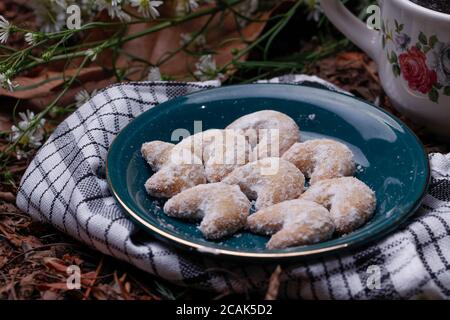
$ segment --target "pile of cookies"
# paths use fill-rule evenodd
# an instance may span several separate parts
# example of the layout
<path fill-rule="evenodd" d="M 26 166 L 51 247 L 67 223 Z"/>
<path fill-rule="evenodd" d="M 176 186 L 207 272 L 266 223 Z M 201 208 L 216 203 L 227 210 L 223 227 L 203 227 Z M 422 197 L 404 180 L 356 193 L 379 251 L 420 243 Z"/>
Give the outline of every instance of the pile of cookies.
<path fill-rule="evenodd" d="M 243 116 L 232 123 L 224 130 L 212 129 L 187 137 L 176 145 L 161 141 L 154 141 L 143 144 L 141 151 L 143 156 L 155 173 L 144 183 L 148 194 L 154 197 L 170 199 L 164 204 L 164 212 L 171 217 L 201 221 L 199 228 L 206 239 L 216 240 L 233 234 L 244 228 L 255 233 L 271 236 L 266 248 L 277 249 L 323 242 L 334 236 L 350 233 L 368 221 L 376 207 L 375 194 L 366 184 L 352 176 L 355 172 L 355 164 L 352 151 L 344 144 L 330 139 L 319 139 L 300 142 L 300 129 L 292 118 L 280 112 L 266 110 Z M 309 179 L 309 188 L 305 188 L 305 179 Z M 253 206 L 257 212 L 249 214 Z"/>

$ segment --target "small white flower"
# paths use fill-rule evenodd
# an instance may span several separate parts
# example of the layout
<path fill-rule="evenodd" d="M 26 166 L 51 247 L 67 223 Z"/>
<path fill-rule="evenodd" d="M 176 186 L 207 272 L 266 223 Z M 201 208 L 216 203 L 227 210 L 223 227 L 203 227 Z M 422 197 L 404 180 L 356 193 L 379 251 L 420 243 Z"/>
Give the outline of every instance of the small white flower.
<path fill-rule="evenodd" d="M 196 0 L 189 0 L 188 3 L 190 10 L 194 10 L 198 8 L 199 6 L 199 5 Z"/>
<path fill-rule="evenodd" d="M 151 67 L 148 74 L 147 79 L 149 81 L 161 81 L 162 79 L 161 72 L 160 74 L 160 69 L 157 67 Z"/>
<path fill-rule="evenodd" d="M 93 90 L 90 94 L 87 90 L 83 89 L 82 89 L 75 95 L 76 105 L 78 107 L 82 106 L 85 103 L 91 99 L 91 97 L 95 96 L 97 93 L 97 89 Z"/>
<path fill-rule="evenodd" d="M 40 0 L 38 1 L 30 1 L 30 6 L 34 9 L 34 13 L 36 17 L 36 21 L 41 31 L 47 33 L 58 32 L 62 30 L 66 25 L 66 9 L 68 6 L 65 0 Z"/>
<path fill-rule="evenodd" d="M 138 12 L 142 14 L 143 16 L 148 18 L 150 17 L 154 19 L 155 19 L 160 16 L 159 12 L 156 8 L 162 5 L 163 1 L 140 0 L 130 0 L 131 5 L 138 8 Z"/>
<path fill-rule="evenodd" d="M 1 87 L 8 90 L 12 92 L 18 85 L 15 83 L 11 81 L 10 77 L 6 74 L 4 74 L 0 73 L 0 87 Z"/>
<path fill-rule="evenodd" d="M 236 9 L 241 15 L 245 17 L 249 17 L 257 11 L 259 6 L 259 0 L 246 0 L 238 4 Z M 241 17 L 237 17 L 237 21 L 240 27 L 244 27 L 248 22 L 247 20 Z"/>
<path fill-rule="evenodd" d="M 32 122 L 35 118 L 35 114 L 31 111 L 27 109 L 26 113 L 20 112 L 18 116 L 22 119 L 16 125 L 11 126 L 11 134 L 10 138 L 11 142 L 17 142 L 24 146 L 35 148 L 41 146 L 44 135 L 44 131 L 45 119 L 41 119 L 33 128 L 30 128 L 33 125 Z M 22 134 L 29 128 L 31 129 L 26 133 L 23 137 Z M 17 156 L 19 157 L 25 155 L 18 152 Z"/>
<path fill-rule="evenodd" d="M 99 52 L 99 50 L 95 48 L 94 49 L 90 49 L 86 50 L 85 55 L 92 61 L 96 60 Z"/>
<path fill-rule="evenodd" d="M 309 12 L 307 16 L 307 20 L 310 21 L 320 22 L 319 21 L 320 19 L 323 12 L 323 11 L 320 5 L 319 1 L 315 0 L 304 0 L 305 4 L 309 7 Z"/>
<path fill-rule="evenodd" d="M 117 18 L 122 21 L 129 21 L 132 19 L 131 18 L 127 13 L 122 10 L 122 0 L 98 0 L 96 4 L 97 4 L 97 8 L 99 12 L 106 9 L 108 11 L 108 15 L 112 18 Z"/>
<path fill-rule="evenodd" d="M 19 160 L 29 158 L 27 157 L 31 155 L 31 152 L 27 152 L 23 150 L 19 149 L 17 149 L 16 152 L 16 158 Z"/>
<path fill-rule="evenodd" d="M 200 80 L 204 81 L 214 79 L 220 79 L 224 76 L 222 74 L 218 72 L 217 68 L 216 63 L 212 55 L 205 55 L 201 57 L 200 56 L 199 62 L 196 63 L 196 69 L 197 69 L 194 73 L 194 75 L 198 77 Z"/>
<path fill-rule="evenodd" d="M 11 29 L 12 26 L 11 25 L 1 14 L 0 16 L 0 43 L 6 43 L 8 39 Z"/>
<path fill-rule="evenodd" d="M 199 7 L 198 1 L 196 0 L 180 0 L 178 1 L 177 1 L 175 10 L 178 15 L 182 15 L 191 12 Z"/>
<path fill-rule="evenodd" d="M 24 38 L 27 44 L 29 44 L 31 46 L 37 44 L 40 40 L 41 38 L 39 34 L 37 33 L 31 32 L 29 32 L 25 34 Z"/>

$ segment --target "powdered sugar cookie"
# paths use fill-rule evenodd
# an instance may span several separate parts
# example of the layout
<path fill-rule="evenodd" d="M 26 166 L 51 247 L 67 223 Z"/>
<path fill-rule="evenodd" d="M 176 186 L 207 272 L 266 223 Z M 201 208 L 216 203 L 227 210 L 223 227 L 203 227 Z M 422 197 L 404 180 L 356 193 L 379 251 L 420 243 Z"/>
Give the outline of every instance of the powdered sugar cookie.
<path fill-rule="evenodd" d="M 318 139 L 294 144 L 281 158 L 291 162 L 304 173 L 307 177 L 311 178 L 310 183 L 313 184 L 321 180 L 353 175 L 355 171 L 355 164 L 352 151 L 345 145 L 339 142 L 327 139 Z"/>
<path fill-rule="evenodd" d="M 206 177 L 204 168 L 202 164 L 176 164 L 170 163 L 164 165 L 161 169 L 154 174 L 146 181 L 145 186 L 148 193 L 152 196 L 162 198 L 169 198 L 185 190 L 197 185 L 206 183 Z"/>
<path fill-rule="evenodd" d="M 319 181 L 310 187 L 301 197 L 300 199 L 314 201 L 324 206 L 330 210 L 331 217 L 336 227 L 336 231 L 340 234 L 350 233 L 364 224 L 371 217 L 375 210 L 376 206 L 376 199 L 375 194 L 364 182 L 352 177 L 339 178 Z"/>
<path fill-rule="evenodd" d="M 214 143 L 210 143 L 203 148 L 203 158 L 207 180 L 210 182 L 219 182 L 235 169 L 248 163 L 250 159 L 251 148 L 245 137 L 234 130 L 221 130 L 222 138 L 217 139 Z"/>
<path fill-rule="evenodd" d="M 172 150 L 175 146 L 174 144 L 161 141 L 152 141 L 142 144 L 141 151 L 142 155 L 147 162 L 149 164 L 153 171 L 157 171 L 161 169 L 163 165 L 167 163 L 169 159 Z"/>
<path fill-rule="evenodd" d="M 251 232 L 272 236 L 266 246 L 269 249 L 280 249 L 294 246 L 298 246 L 312 244 L 327 240 L 332 237 L 335 227 L 328 210 L 322 206 L 314 202 L 297 199 L 280 203 L 263 209 L 250 216 L 247 220 L 247 226 Z"/>
<path fill-rule="evenodd" d="M 215 129 L 212 129 L 194 134 L 185 138 L 177 144 L 175 146 L 172 150 L 170 159 L 169 160 L 174 163 L 179 163 L 180 159 L 183 159 L 184 164 L 188 155 L 193 155 L 197 158 L 192 158 L 192 162 L 196 162 L 200 159 L 200 163 L 203 163 L 203 151 L 206 146 L 219 140 L 223 138 L 223 130 Z"/>
<path fill-rule="evenodd" d="M 248 139 L 253 149 L 253 160 L 262 159 L 268 157 L 279 157 L 291 147 L 295 143 L 300 141 L 300 129 L 293 119 L 282 113 L 271 110 L 264 110 L 241 117 L 229 125 L 226 129 L 240 130 Z"/>
<path fill-rule="evenodd" d="M 211 129 L 186 138 L 183 140 L 172 149 L 170 159 L 174 163 L 179 163 L 181 158 L 185 159 L 190 154 L 195 156 L 197 160 L 195 164 L 204 163 L 206 176 L 209 182 L 219 182 L 228 174 L 236 168 L 249 162 L 251 149 L 245 136 L 234 130 L 225 130 Z"/>
<path fill-rule="evenodd" d="M 283 201 L 298 198 L 304 190 L 305 179 L 302 173 L 291 163 L 285 160 L 278 158 L 266 158 L 248 164 L 244 166 L 237 168 L 222 181 L 228 184 L 234 184 L 239 185 L 241 189 L 247 196 L 251 200 L 256 200 L 255 205 L 257 210 L 270 206 Z"/>
<path fill-rule="evenodd" d="M 200 185 L 184 191 L 170 199 L 164 206 L 164 212 L 168 215 L 177 218 L 201 220 L 200 229 L 206 239 L 219 239 L 232 234 L 244 227 L 251 205 L 247 198 L 241 191 L 238 186 L 233 186 L 222 183 L 213 183 Z"/>

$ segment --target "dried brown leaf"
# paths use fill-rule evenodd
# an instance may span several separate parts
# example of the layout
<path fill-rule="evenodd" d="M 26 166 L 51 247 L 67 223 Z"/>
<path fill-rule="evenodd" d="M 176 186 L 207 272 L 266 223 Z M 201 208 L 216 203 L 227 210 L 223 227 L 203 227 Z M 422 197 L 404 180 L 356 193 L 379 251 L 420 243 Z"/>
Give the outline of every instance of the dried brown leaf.
<path fill-rule="evenodd" d="M 272 274 L 270 278 L 267 291 L 265 296 L 265 300 L 276 300 L 278 296 L 281 280 L 282 271 L 281 266 L 277 266 L 275 270 Z"/>

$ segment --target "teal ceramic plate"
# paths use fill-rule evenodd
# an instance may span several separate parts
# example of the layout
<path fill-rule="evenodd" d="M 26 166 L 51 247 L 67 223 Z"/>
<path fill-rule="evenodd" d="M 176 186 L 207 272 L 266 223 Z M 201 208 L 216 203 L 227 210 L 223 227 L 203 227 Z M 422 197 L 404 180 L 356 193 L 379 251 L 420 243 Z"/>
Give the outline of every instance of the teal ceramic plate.
<path fill-rule="evenodd" d="M 187 249 L 209 254 L 262 260 L 309 257 L 352 248 L 372 242 L 393 231 L 417 209 L 426 191 L 429 180 L 429 163 L 423 147 L 414 134 L 402 122 L 378 108 L 358 99 L 342 94 L 321 89 L 299 86 L 275 84 L 256 84 L 223 87 L 204 91 L 175 99 L 151 109 L 138 117 L 120 132 L 110 148 L 107 161 L 107 173 L 110 187 L 119 202 L 137 224 L 157 237 Z M 153 140 L 171 141 L 171 133 L 177 129 L 185 129 L 192 133 L 194 129 L 194 121 L 202 121 L 202 130 L 214 128 L 224 128 L 234 120 L 244 115 L 265 109 L 277 110 L 291 116 L 300 125 L 303 139 L 329 137 L 345 143 L 353 150 L 358 166 L 357 177 L 366 183 L 376 192 L 378 203 L 375 215 L 370 222 L 351 234 L 318 244 L 279 250 L 266 250 L 265 245 L 269 238 L 244 232 L 218 242 L 204 240 L 196 224 L 168 217 L 162 211 L 163 201 L 147 196 L 144 186 L 145 181 L 153 174 L 140 154 L 140 147 L 145 142 Z"/>

